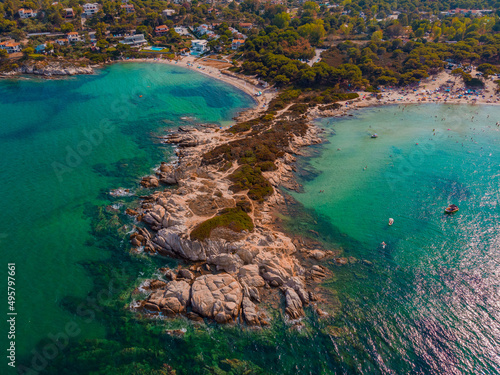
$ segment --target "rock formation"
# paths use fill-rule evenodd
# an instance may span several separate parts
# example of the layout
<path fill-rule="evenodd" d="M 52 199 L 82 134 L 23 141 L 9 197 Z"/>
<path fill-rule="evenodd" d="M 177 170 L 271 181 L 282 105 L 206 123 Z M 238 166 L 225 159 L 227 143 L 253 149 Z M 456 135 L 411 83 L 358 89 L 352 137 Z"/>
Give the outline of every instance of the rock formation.
<path fill-rule="evenodd" d="M 141 183 L 144 187 L 155 187 L 163 185 L 175 185 L 175 189 L 158 190 L 143 199 L 141 207 L 136 210 L 138 219 L 147 227 L 138 226 L 136 232 L 131 235 L 131 243 L 147 252 L 181 259 L 189 263 L 196 262 L 192 267 L 178 270 L 164 270 L 165 279 L 171 280 L 155 290 L 139 304 L 145 313 L 169 316 L 183 314 L 193 320 L 210 319 L 220 323 L 239 322 L 252 326 L 268 325 L 269 318 L 264 310 L 258 307 L 269 288 L 280 288 L 286 308 L 286 313 L 293 321 L 304 317 L 304 307 L 310 303 L 309 283 L 315 283 L 327 276 L 328 270 L 318 265 L 302 265 L 297 255 L 303 253 L 303 258 L 317 261 L 328 257 L 332 253 L 314 248 L 297 247 L 289 237 L 272 227 L 273 218 L 272 207 L 285 201 L 277 188 L 272 195 L 262 202 L 250 201 L 244 192 L 234 193 L 231 189 L 232 183 L 227 176 L 239 167 L 235 164 L 225 171 L 218 166 L 209 166 L 201 164 L 201 155 L 234 137 L 230 134 L 222 134 L 211 128 L 198 129 L 184 128 L 166 138 L 166 142 L 175 143 L 181 147 L 177 149 L 178 159 L 176 163 L 162 163 L 153 176 L 144 177 Z M 236 207 L 237 202 L 243 204 L 254 225 L 253 231 L 244 230 L 239 232 L 223 227 L 215 228 L 203 241 L 191 239 L 190 234 L 198 225 L 218 215 L 225 209 Z M 265 177 L 275 186 L 286 184 L 293 186 L 293 169 L 290 165 L 296 160 L 292 154 L 304 145 L 318 142 L 317 133 L 311 130 L 301 138 L 294 139 L 289 146 L 291 151 L 276 161 L 277 171 L 265 172 Z"/>
<path fill-rule="evenodd" d="M 25 62 L 8 72 L 4 72 L 1 74 L 12 76 L 12 75 L 27 74 L 39 75 L 48 77 L 55 76 L 61 76 L 85 74 L 93 74 L 94 72 L 93 68 L 86 63 L 77 61 L 73 62 L 62 60 L 50 60 L 36 61 L 30 60 Z"/>

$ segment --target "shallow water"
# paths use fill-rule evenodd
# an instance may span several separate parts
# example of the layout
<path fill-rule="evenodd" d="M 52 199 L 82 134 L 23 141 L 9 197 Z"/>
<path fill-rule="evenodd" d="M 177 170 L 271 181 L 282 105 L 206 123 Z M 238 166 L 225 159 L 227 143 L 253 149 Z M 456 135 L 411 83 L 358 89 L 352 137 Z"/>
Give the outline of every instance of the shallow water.
<path fill-rule="evenodd" d="M 273 324 L 263 331 L 211 324 L 201 327 L 183 318 L 163 321 L 142 319 L 125 308 L 136 297 L 130 292 L 163 264 L 175 265 L 175 260 L 129 255 L 126 234 L 132 223 L 122 212 L 135 198 L 109 198 L 108 190 L 117 187 L 137 187 L 138 179 L 160 161 L 172 156 L 172 150 L 154 142 L 161 129 L 196 122 L 228 122 L 238 109 L 250 105 L 252 99 L 226 85 L 190 71 L 163 65 L 143 65 L 131 63 L 111 66 L 97 75 L 54 81 L 0 81 L 0 105 L 3 115 L 0 133 L 3 183 L 0 187 L 6 214 L 0 229 L 4 262 L 17 262 L 17 353 L 26 366 L 51 374 L 84 374 L 165 373 L 170 365 L 180 374 L 331 374 L 335 373 L 390 374 L 499 374 L 499 253 L 498 202 L 500 154 L 496 121 L 500 121 L 499 107 L 422 105 L 403 109 L 396 106 L 355 111 L 355 117 L 320 121 L 329 134 L 329 143 L 310 148 L 318 157 L 299 159 L 304 193 L 294 195 L 305 207 L 295 207 L 298 215 L 287 222 L 288 229 L 310 235 L 310 228 L 331 248 L 343 247 L 346 256 L 353 256 L 361 262 L 339 267 L 332 260 L 323 263 L 334 271 L 334 277 L 323 284 L 331 294 L 329 303 L 341 312 L 322 321 L 307 307 L 303 330 L 297 332 L 284 322 L 283 309 L 269 311 Z M 43 363 L 30 350 L 47 355 L 52 342 L 48 334 L 60 335 L 73 320 L 80 331 L 56 356 Z M 454 216 L 443 215 L 443 209 L 452 202 L 461 207 Z M 166 333 L 165 329 L 186 329 L 183 339 Z M 386 225 L 389 217 L 396 219 L 393 226 Z M 369 138 L 376 131 L 380 138 Z"/>
<path fill-rule="evenodd" d="M 499 297 L 500 273 L 500 203 L 500 130 L 495 124 L 500 120 L 500 108 L 492 106 L 467 106 L 425 105 L 404 107 L 396 106 L 359 110 L 350 118 L 323 119 L 317 122 L 327 132 L 329 142 L 316 148 L 318 157 L 301 159 L 302 168 L 310 172 L 302 178 L 304 194 L 292 194 L 318 223 L 301 226 L 292 220 L 290 227 L 306 232 L 309 228 L 315 229 L 327 244 L 345 249 L 345 255 L 372 262 L 372 266 L 360 262 L 341 267 L 330 265 L 336 276 L 327 286 L 337 291 L 342 304 L 341 325 L 360 346 L 357 350 L 348 350 L 344 364 L 355 361 L 358 373 L 403 373 L 492 374 L 500 372 L 500 301 Z M 458 204 L 460 211 L 447 216 L 443 211 L 450 203 Z M 340 355 L 343 345 L 339 343 L 336 352 Z M 394 218 L 394 225 L 388 226 L 388 218 Z M 378 133 L 378 139 L 369 138 L 372 133 Z"/>
<path fill-rule="evenodd" d="M 91 76 L 81 76 L 58 80 L 18 79 L 0 81 L 0 157 L 2 161 L 0 191 L 4 216 L 0 224 L 0 245 L 2 249 L 2 280 L 7 280 L 7 262 L 16 263 L 16 309 L 17 313 L 16 342 L 18 359 L 29 354 L 40 340 L 65 330 L 66 323 L 74 321 L 82 326 L 78 339 L 104 336 L 106 328 L 95 320 L 83 323 L 81 317 L 69 312 L 64 301 L 69 298 L 82 298 L 92 289 L 93 281 L 88 271 L 89 264 L 112 257 L 110 252 L 95 244 L 91 225 L 93 208 L 115 202 L 106 192 L 119 186 L 135 188 L 140 176 L 149 172 L 153 166 L 172 155 L 172 147 L 156 144 L 156 134 L 164 134 L 163 128 L 207 122 L 227 125 L 238 111 L 253 104 L 252 98 L 226 84 L 185 69 L 158 64 L 127 63 L 110 66 Z M 6 288 L 2 287 L 1 300 L 6 301 Z M 2 335 L 2 348 L 7 348 L 6 335 Z"/>

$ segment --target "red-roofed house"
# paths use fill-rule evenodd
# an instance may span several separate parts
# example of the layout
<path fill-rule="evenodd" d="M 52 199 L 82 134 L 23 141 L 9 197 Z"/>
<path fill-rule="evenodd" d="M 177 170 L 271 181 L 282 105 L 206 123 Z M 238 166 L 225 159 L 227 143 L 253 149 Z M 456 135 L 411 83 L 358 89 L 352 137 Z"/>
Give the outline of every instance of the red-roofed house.
<path fill-rule="evenodd" d="M 10 54 L 10 53 L 21 52 L 21 47 L 20 43 L 17 43 L 13 41 L 6 41 L 0 43 L 0 49 L 4 49 L 5 50 Z"/>
<path fill-rule="evenodd" d="M 71 32 L 67 34 L 67 38 L 70 43 L 75 43 L 81 41 L 82 41 L 82 39 L 79 35 L 78 32 Z"/>
<path fill-rule="evenodd" d="M 254 26 L 253 25 L 252 23 L 239 23 L 239 27 L 242 28 L 246 29 L 250 29 Z"/>
<path fill-rule="evenodd" d="M 159 36 L 163 36 L 167 34 L 169 30 L 169 28 L 165 25 L 160 25 L 155 28 L 155 34 Z"/>
<path fill-rule="evenodd" d="M 245 43 L 245 40 L 243 39 L 233 39 L 231 47 L 234 50 L 236 50 Z"/>
<path fill-rule="evenodd" d="M 127 12 L 125 13 L 134 13 L 135 11 L 134 5 L 130 4 L 126 4 L 119 6 Z"/>
<path fill-rule="evenodd" d="M 18 13 L 21 19 L 33 18 L 37 16 L 37 12 L 30 9 L 26 9 L 22 8 L 20 9 L 19 9 Z"/>

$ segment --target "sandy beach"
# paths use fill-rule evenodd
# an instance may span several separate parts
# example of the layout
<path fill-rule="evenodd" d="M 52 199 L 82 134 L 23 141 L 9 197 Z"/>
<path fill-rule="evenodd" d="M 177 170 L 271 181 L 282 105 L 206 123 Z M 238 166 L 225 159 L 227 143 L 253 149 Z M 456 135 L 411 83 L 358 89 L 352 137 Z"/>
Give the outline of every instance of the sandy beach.
<path fill-rule="evenodd" d="M 500 96 L 496 91 L 496 85 L 492 79 L 485 80 L 485 88 L 480 90 L 467 89 L 464 85 L 460 78 L 455 77 L 447 72 L 440 72 L 439 74 L 430 77 L 422 81 L 418 86 L 409 88 L 386 88 L 381 90 L 380 99 L 374 99 L 372 93 L 362 92 L 358 92 L 361 100 L 355 103 L 357 107 L 371 106 L 375 104 L 412 104 L 433 103 L 456 104 L 480 104 L 499 105 Z M 369 101 L 365 100 L 369 97 L 373 98 Z M 473 70 L 472 75 L 474 76 L 476 72 Z"/>
<path fill-rule="evenodd" d="M 399 88 L 386 87 L 381 89 L 380 93 L 365 92 L 361 91 L 357 92 L 360 98 L 353 100 L 338 102 L 342 107 L 336 109 L 322 111 L 318 105 L 307 112 L 310 119 L 321 117 L 343 116 L 348 115 L 350 111 L 368 107 L 384 105 L 399 105 L 432 103 L 451 104 L 469 104 L 500 105 L 500 94 L 496 92 L 497 86 L 493 79 L 484 80 L 486 86 L 482 89 L 470 89 L 466 88 L 461 78 L 452 75 L 448 72 L 443 71 L 435 75 L 424 79 L 417 85 L 409 87 Z M 178 60 L 158 59 L 133 59 L 124 61 L 135 62 L 160 63 L 178 66 L 196 71 L 211 77 L 225 82 L 249 94 L 256 101 L 256 106 L 248 109 L 239 114 L 235 121 L 241 122 L 254 118 L 266 111 L 269 103 L 279 92 L 275 87 L 263 88 L 260 82 L 254 77 L 250 77 L 230 72 L 211 65 L 212 61 L 208 61 L 192 56 L 184 56 Z M 472 70 L 470 75 L 474 76 L 478 71 Z M 278 113 L 283 113 L 287 110 L 289 105 Z"/>

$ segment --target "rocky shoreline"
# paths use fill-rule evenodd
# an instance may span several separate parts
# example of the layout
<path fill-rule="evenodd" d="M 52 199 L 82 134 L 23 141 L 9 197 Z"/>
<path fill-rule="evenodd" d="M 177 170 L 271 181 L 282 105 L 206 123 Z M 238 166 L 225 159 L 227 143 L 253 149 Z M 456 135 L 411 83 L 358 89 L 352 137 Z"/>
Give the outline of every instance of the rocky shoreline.
<path fill-rule="evenodd" d="M 62 60 L 52 61 L 36 61 L 30 60 L 19 63 L 21 65 L 12 67 L 8 71 L 0 72 L 0 76 L 9 77 L 26 74 L 35 75 L 45 77 L 64 76 L 68 76 L 86 74 L 94 74 L 94 68 L 86 63 L 80 62 L 71 62 Z"/>
<path fill-rule="evenodd" d="M 130 238 L 134 252 L 171 257 L 184 260 L 184 265 L 176 269 L 160 269 L 161 278 L 147 280 L 136 292 L 145 296 L 131 304 L 131 308 L 149 316 L 171 317 L 181 315 L 195 321 L 209 319 L 221 323 L 239 322 L 251 326 L 266 326 L 271 320 L 266 308 L 279 309 L 284 300 L 284 310 L 289 320 L 300 325 L 300 319 L 305 316 L 304 307 L 310 305 L 319 316 L 327 315 L 328 308 L 317 285 L 331 274 L 320 262 L 339 254 L 321 248 L 321 244 L 314 241 L 292 239 L 274 226 L 275 212 L 286 203 L 280 188 L 298 189 L 294 174 L 296 157 L 302 147 L 322 142 L 321 130 L 309 124 L 304 135 L 291 137 L 286 151 L 274 162 L 276 169 L 262 173 L 274 188 L 273 193 L 261 201 L 249 199 L 246 191 L 235 191 L 230 177 L 241 166 L 234 162 L 229 168 L 222 168 L 220 163 L 206 165 L 202 156 L 222 145 L 247 138 L 247 134 L 240 135 L 210 127 L 194 128 L 183 127 L 165 137 L 165 143 L 176 144 L 177 161 L 168 164 L 163 162 L 154 175 L 142 178 L 141 185 L 146 188 L 157 188 L 165 184 L 172 187 L 142 197 L 139 209 L 127 211 L 139 222 Z M 210 232 L 210 236 L 202 241 L 190 237 L 194 229 L 204 222 L 236 207 L 244 207 L 253 224 L 253 230 L 234 231 L 229 227 L 217 227 Z"/>

